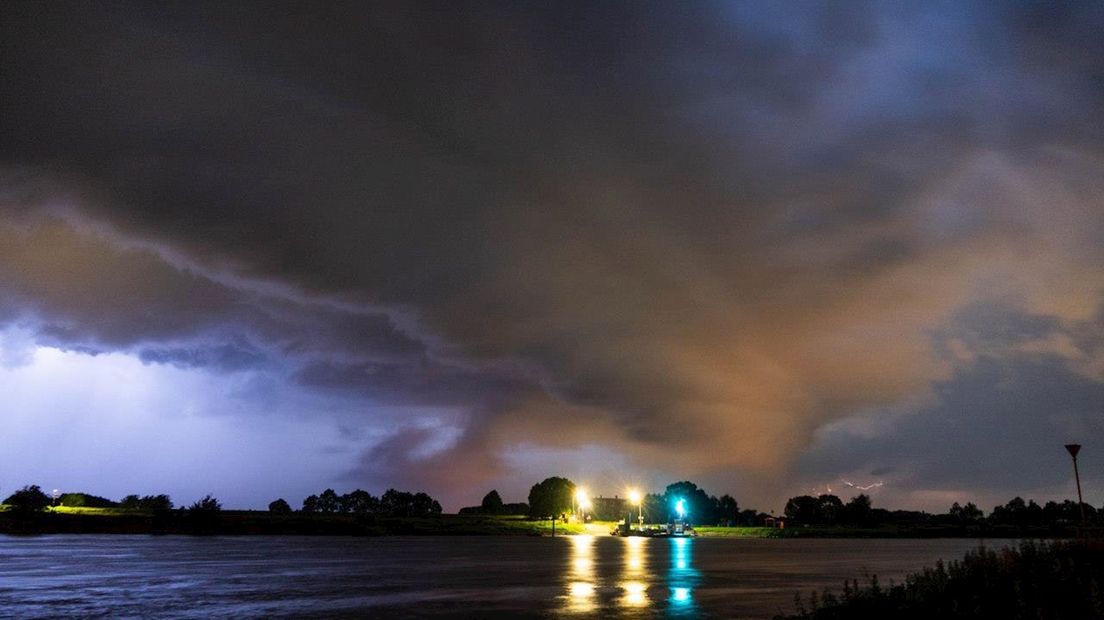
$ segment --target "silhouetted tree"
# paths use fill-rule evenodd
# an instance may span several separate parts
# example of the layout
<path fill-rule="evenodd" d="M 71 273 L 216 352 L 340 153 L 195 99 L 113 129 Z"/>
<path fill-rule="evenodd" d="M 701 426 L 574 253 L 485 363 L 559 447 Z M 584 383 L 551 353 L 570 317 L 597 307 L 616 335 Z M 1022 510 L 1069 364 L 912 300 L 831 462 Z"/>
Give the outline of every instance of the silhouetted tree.
<path fill-rule="evenodd" d="M 285 514 L 289 514 L 293 511 L 286 500 L 281 498 L 275 500 L 268 505 L 268 509 L 270 513 L 283 515 Z"/>
<path fill-rule="evenodd" d="M 132 494 L 125 497 L 119 502 L 119 507 L 128 510 L 136 510 L 152 512 L 163 512 L 172 510 L 173 504 L 170 497 L 164 494 L 140 496 Z"/>
<path fill-rule="evenodd" d="M 372 514 L 379 511 L 379 499 L 365 491 L 358 489 L 344 495 L 340 499 L 341 507 L 341 511 L 359 515 Z"/>
<path fill-rule="evenodd" d="M 651 523 L 665 522 L 668 518 L 669 508 L 663 495 L 652 493 L 648 493 L 642 498 L 641 507 L 646 522 Z M 633 519 L 638 518 L 635 514 L 636 507 L 632 505 Z M 620 517 L 624 517 L 628 515 L 620 515 Z"/>
<path fill-rule="evenodd" d="M 442 511 L 442 507 L 437 501 L 427 494 L 423 492 L 414 493 L 411 503 L 411 515 L 421 517 L 439 515 Z"/>
<path fill-rule="evenodd" d="M 795 522 L 805 524 L 810 524 L 819 522 L 820 516 L 819 508 L 820 504 L 816 497 L 805 495 L 793 497 L 788 500 L 784 509 L 785 516 Z"/>
<path fill-rule="evenodd" d="M 413 493 L 405 492 L 394 489 L 388 489 L 380 499 L 380 512 L 386 515 L 404 517 L 426 517 L 440 514 L 442 509 L 439 503 L 427 494 L 423 492 Z"/>
<path fill-rule="evenodd" d="M 189 512 L 195 513 L 199 512 L 210 513 L 216 513 L 220 512 L 222 508 L 221 504 L 216 498 L 209 494 L 203 498 L 192 504 L 189 508 Z"/>
<path fill-rule="evenodd" d="M 208 533 L 216 530 L 220 519 L 222 507 L 220 502 L 216 498 L 211 495 L 207 495 L 193 504 L 188 508 L 188 517 L 194 532 L 199 533 Z"/>
<path fill-rule="evenodd" d="M 560 517 L 571 510 L 575 487 L 574 483 L 564 477 L 549 477 L 532 487 L 529 493 L 530 516 L 534 518 Z"/>
<path fill-rule="evenodd" d="M 412 494 L 392 489 L 387 489 L 380 499 L 381 512 L 387 515 L 404 517 L 410 515 L 411 508 Z"/>
<path fill-rule="evenodd" d="M 717 510 L 713 520 L 717 523 L 730 524 L 735 524 L 738 519 L 739 509 L 738 502 L 731 496 L 726 494 L 721 496 L 717 503 Z"/>
<path fill-rule="evenodd" d="M 990 516 L 990 521 L 997 524 L 1010 525 L 1020 527 L 1038 525 L 1043 523 L 1044 512 L 1042 507 L 1033 501 L 1027 502 L 1021 497 L 1015 497 L 1004 505 L 995 507 Z"/>
<path fill-rule="evenodd" d="M 873 509 L 870 497 L 864 493 L 854 497 L 845 505 L 844 505 L 839 517 L 839 522 L 851 525 L 872 525 L 873 517 Z"/>
<path fill-rule="evenodd" d="M 317 508 L 319 512 L 326 513 L 335 513 L 339 511 L 340 507 L 340 501 L 338 496 L 333 489 L 328 488 L 319 495 Z"/>
<path fill-rule="evenodd" d="M 168 495 L 162 494 L 157 495 L 148 495 L 143 497 L 140 501 L 140 509 L 153 512 L 162 512 L 171 510 L 173 507 L 173 503 Z"/>
<path fill-rule="evenodd" d="M 948 513 L 954 521 L 960 524 L 964 524 L 978 522 L 983 518 L 983 512 L 972 502 L 961 507 L 956 501 L 950 508 Z"/>
<path fill-rule="evenodd" d="M 319 496 L 315 495 L 311 495 L 304 499 L 302 505 L 301 512 L 308 514 L 318 513 Z"/>
<path fill-rule="evenodd" d="M 494 515 L 500 514 L 503 512 L 504 504 L 497 490 L 492 490 L 483 497 L 481 504 L 482 513 Z"/>
<path fill-rule="evenodd" d="M 751 509 L 740 510 L 738 517 L 737 525 L 753 527 L 760 526 L 763 524 L 759 516 L 760 513 L 757 510 Z"/>
<path fill-rule="evenodd" d="M 823 494 L 818 497 L 820 508 L 820 513 L 821 523 L 826 524 L 835 524 L 839 521 L 844 505 L 842 501 L 838 496 L 831 494 Z"/>
<path fill-rule="evenodd" d="M 1044 522 L 1054 525 L 1063 525 L 1080 524 L 1080 511 L 1077 502 L 1072 500 L 1066 500 L 1061 503 L 1057 503 L 1053 501 L 1048 501 L 1043 508 L 1043 516 Z M 1086 503 L 1084 506 L 1085 515 L 1089 523 L 1096 523 L 1099 519 L 1099 513 L 1097 509 Z"/>
<path fill-rule="evenodd" d="M 41 511 L 51 505 L 51 499 L 36 485 L 28 485 L 15 492 L 2 502 L 8 505 L 13 512 L 20 514 L 28 514 Z"/>
<path fill-rule="evenodd" d="M 838 496 L 827 494 L 823 494 L 817 497 L 805 495 L 791 498 L 787 503 L 785 509 L 786 517 L 798 523 L 805 524 L 834 524 L 838 522 L 843 512 L 844 505 Z"/>

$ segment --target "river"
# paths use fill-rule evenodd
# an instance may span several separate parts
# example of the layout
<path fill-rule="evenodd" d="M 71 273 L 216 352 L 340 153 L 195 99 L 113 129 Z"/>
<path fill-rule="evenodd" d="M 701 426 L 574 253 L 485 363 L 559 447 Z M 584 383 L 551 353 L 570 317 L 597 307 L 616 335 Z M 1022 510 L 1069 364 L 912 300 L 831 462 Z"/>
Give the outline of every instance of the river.
<path fill-rule="evenodd" d="M 794 611 L 794 593 L 840 586 L 843 580 L 875 573 L 883 584 L 940 559 L 956 559 L 979 544 L 977 540 L 795 539 L 659 539 L 571 536 L 552 538 L 502 537 L 211 537 L 88 535 L 54 535 L 33 537 L 0 537 L 0 615 L 19 618 L 73 616 L 184 618 L 530 617 L 547 618 L 625 617 L 711 617 L 768 618 L 777 613 Z M 1007 545 L 1009 541 L 989 541 L 990 545 Z"/>

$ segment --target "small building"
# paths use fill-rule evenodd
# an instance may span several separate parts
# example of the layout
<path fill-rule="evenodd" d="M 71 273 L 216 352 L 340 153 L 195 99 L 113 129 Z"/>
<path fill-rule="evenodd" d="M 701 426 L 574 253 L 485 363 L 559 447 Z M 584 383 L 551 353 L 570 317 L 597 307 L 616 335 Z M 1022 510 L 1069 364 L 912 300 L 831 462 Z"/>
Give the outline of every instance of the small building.
<path fill-rule="evenodd" d="M 605 497 L 599 496 L 590 498 L 592 506 L 592 514 L 594 519 L 602 521 L 616 521 L 625 518 L 629 507 L 626 498 L 612 497 Z"/>

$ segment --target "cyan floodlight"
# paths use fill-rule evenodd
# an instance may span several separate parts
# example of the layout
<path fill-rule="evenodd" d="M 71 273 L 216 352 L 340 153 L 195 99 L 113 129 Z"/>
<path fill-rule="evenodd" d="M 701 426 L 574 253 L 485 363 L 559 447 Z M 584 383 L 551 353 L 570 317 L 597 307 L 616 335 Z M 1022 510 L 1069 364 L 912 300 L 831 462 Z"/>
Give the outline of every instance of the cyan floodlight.
<path fill-rule="evenodd" d="M 678 499 L 675 504 L 675 508 L 676 512 L 680 518 L 684 518 L 686 515 L 686 504 L 685 499 Z"/>

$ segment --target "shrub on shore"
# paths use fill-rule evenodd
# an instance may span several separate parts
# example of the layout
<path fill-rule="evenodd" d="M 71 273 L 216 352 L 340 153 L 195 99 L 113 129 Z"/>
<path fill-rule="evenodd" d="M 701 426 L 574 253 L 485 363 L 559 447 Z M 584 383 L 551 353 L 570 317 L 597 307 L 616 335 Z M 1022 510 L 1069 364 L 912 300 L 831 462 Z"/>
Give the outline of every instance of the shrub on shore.
<path fill-rule="evenodd" d="M 50 498 L 36 485 L 28 485 L 17 491 L 2 502 L 8 505 L 15 514 L 25 515 L 42 511 L 51 504 Z"/>
<path fill-rule="evenodd" d="M 273 514 L 285 515 L 290 514 L 293 512 L 287 501 L 280 497 L 279 499 L 275 500 L 268 505 L 269 512 Z"/>
<path fill-rule="evenodd" d="M 979 618 L 1026 619 L 1104 618 L 1104 542 L 1035 542 L 1027 541 L 1015 548 L 995 550 L 983 547 L 969 553 L 960 561 L 942 562 L 907 577 L 904 583 L 883 587 L 874 575 L 862 586 L 856 581 L 845 583 L 841 593 L 826 591 L 819 596 L 814 592 L 806 602 L 798 597 L 796 615 L 778 616 L 776 620 L 819 620 L 893 618 L 900 620 Z"/>

